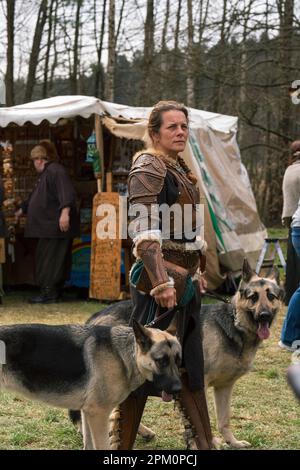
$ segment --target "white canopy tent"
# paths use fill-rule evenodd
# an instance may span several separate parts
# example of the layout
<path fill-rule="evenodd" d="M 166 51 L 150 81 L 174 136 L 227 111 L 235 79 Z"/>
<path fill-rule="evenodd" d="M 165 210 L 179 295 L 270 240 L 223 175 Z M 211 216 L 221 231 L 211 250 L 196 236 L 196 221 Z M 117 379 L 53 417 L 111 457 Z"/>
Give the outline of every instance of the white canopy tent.
<path fill-rule="evenodd" d="M 150 107 L 132 107 L 125 105 L 106 102 L 94 97 L 76 95 L 74 96 L 59 96 L 33 102 L 11 107 L 4 107 L 0 108 L 0 127 L 6 127 L 9 123 L 14 123 L 21 126 L 26 122 L 30 122 L 37 125 L 46 120 L 53 124 L 62 118 L 72 118 L 77 116 L 81 116 L 87 118 L 93 114 L 103 115 L 105 114 L 115 118 L 123 117 L 124 119 L 135 120 L 146 119 L 151 111 Z M 237 118 L 198 110 L 190 108 L 191 126 L 196 128 L 200 126 L 209 127 L 214 130 L 227 133 L 236 131 L 237 127 Z"/>

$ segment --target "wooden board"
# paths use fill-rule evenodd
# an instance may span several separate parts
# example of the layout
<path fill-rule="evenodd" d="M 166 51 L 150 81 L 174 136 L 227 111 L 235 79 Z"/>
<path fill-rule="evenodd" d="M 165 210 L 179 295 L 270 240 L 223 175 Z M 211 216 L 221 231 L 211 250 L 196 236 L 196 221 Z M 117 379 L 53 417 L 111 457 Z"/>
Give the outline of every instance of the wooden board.
<path fill-rule="evenodd" d="M 101 300 L 116 300 L 120 297 L 121 277 L 121 239 L 118 238 L 119 228 L 119 194 L 111 192 L 110 193 L 102 192 L 95 195 L 93 201 L 92 238 L 91 239 L 91 260 L 90 283 L 90 297 Z M 108 229 L 112 227 L 113 219 L 115 219 L 116 239 L 108 238 L 99 238 L 99 233 L 103 235 L 103 227 Z M 103 204 L 108 204 L 116 210 L 108 212 L 103 212 Z"/>
<path fill-rule="evenodd" d="M 0 238 L 0 262 L 1 264 L 5 263 L 6 259 L 5 248 L 5 240 L 4 238 Z"/>

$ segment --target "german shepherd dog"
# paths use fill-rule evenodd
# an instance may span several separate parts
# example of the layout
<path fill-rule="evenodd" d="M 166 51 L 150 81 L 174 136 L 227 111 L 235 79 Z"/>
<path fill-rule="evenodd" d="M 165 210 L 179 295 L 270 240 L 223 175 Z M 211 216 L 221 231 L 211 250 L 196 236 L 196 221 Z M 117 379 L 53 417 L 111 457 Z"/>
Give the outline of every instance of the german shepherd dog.
<path fill-rule="evenodd" d="M 280 308 L 283 295 L 283 291 L 279 285 L 278 271 L 274 268 L 267 277 L 258 277 L 245 259 L 242 271 L 242 278 L 237 292 L 230 304 L 220 303 L 201 306 L 201 318 L 203 341 L 205 377 L 206 387 L 214 386 L 214 392 L 218 429 L 227 444 L 236 448 L 252 446 L 249 442 L 237 440 L 230 429 L 230 414 L 231 396 L 235 382 L 250 370 L 258 348 L 262 341 L 268 338 L 270 334 L 270 327 Z M 94 315 L 89 319 L 88 324 L 128 324 L 132 310 L 131 300 L 114 304 Z M 155 436 L 154 432 L 141 424 L 139 432 L 146 440 Z M 221 445 L 221 440 L 215 437 L 214 444 L 218 449 Z M 194 443 L 188 441 L 188 446 L 192 448 Z M 75 412 L 71 417 L 76 421 Z"/>
<path fill-rule="evenodd" d="M 43 401 L 51 405 L 72 409 L 80 410 L 81 414 L 84 449 L 109 449 L 109 416 L 113 409 L 127 398 L 129 394 L 147 380 L 153 382 L 158 390 L 163 390 L 168 394 L 175 394 L 181 390 L 179 368 L 181 361 L 181 346 L 175 336 L 174 324 L 164 331 L 144 327 L 135 321 L 132 328 L 118 324 L 108 326 L 98 326 L 96 322 L 85 325 L 64 325 L 54 326 L 42 324 L 24 324 L 0 327 L 0 339 L 1 351 L 6 351 L 0 367 L 0 387 L 20 393 L 32 399 Z"/>
<path fill-rule="evenodd" d="M 259 277 L 251 268 L 246 259 L 243 265 L 241 282 L 237 291 L 230 304 L 219 304 L 203 305 L 201 311 L 203 342 L 205 383 L 206 387 L 212 386 L 214 390 L 215 405 L 218 429 L 227 444 L 235 448 L 251 447 L 250 442 L 237 440 L 230 429 L 230 409 L 233 387 L 236 381 L 250 370 L 258 348 L 263 341 L 270 336 L 270 327 L 281 307 L 284 292 L 279 283 L 279 273 L 275 267 L 267 277 Z M 220 439 L 214 438 L 215 447 L 219 447 L 221 443 Z"/>

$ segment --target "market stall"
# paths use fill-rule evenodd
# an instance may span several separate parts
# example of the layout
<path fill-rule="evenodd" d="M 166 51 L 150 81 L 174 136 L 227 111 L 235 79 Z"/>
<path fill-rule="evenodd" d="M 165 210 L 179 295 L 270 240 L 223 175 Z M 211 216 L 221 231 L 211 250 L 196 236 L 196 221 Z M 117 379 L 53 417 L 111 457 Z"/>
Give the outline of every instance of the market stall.
<path fill-rule="evenodd" d="M 102 299 L 119 299 L 128 289 L 128 272 L 132 259 L 130 253 L 130 239 L 102 240 L 97 235 L 97 225 L 105 215 L 98 215 L 97 208 L 108 202 L 119 216 L 119 195 L 127 195 L 127 177 L 131 164 L 131 159 L 135 152 L 142 148 L 150 108 L 139 108 L 104 102 L 94 97 L 78 96 L 59 96 L 9 108 L 0 108 L 0 141 L 3 142 L 1 171 L 5 181 L 6 198 L 4 209 L 10 235 L 7 245 L 8 258 L 5 265 L 4 282 L 10 284 L 34 284 L 34 240 L 23 239 L 24 218 L 19 226 L 14 226 L 14 210 L 19 201 L 26 199 L 34 186 L 36 174 L 29 158 L 31 149 L 40 139 L 49 138 L 57 147 L 60 162 L 66 167 L 73 180 L 78 196 L 81 225 L 81 238 L 74 241 L 73 266 L 71 281 L 74 285 L 89 286 L 91 297 Z M 198 110 L 190 109 L 190 140 L 184 156 L 198 178 L 205 210 L 205 237 L 209 243 L 207 272 L 210 287 L 215 288 L 224 281 L 227 272 L 234 272 L 239 269 L 245 254 L 254 266 L 266 232 L 257 213 L 256 205 L 245 168 L 242 164 L 236 140 L 237 118 Z M 6 141 L 10 143 L 11 151 L 4 150 Z M 121 213 L 117 223 L 126 223 Z"/>

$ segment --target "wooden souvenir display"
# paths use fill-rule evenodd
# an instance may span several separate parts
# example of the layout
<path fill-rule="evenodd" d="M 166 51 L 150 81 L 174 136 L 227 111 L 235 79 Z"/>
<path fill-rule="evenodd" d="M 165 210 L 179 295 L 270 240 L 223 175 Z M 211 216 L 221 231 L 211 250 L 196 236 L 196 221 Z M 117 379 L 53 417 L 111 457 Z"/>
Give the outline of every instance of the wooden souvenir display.
<path fill-rule="evenodd" d="M 121 240 L 118 236 L 119 230 L 119 193 L 98 193 L 94 196 L 93 203 L 92 242 L 91 247 L 91 258 L 90 297 L 98 299 L 117 300 L 120 294 L 120 289 L 121 275 L 120 271 L 121 263 Z M 100 239 L 98 235 L 101 227 L 106 231 L 115 229 L 114 238 Z M 100 207 L 107 203 L 112 209 L 108 215 L 97 215 Z M 102 222 L 105 218 L 105 224 Z"/>
<path fill-rule="evenodd" d="M 10 225 L 14 223 L 14 215 L 16 208 L 16 203 L 14 187 L 14 174 L 12 154 L 13 150 L 11 143 L 7 141 L 8 142 L 2 143 L 3 172 L 3 183 L 4 193 L 3 210 L 6 220 L 7 224 Z"/>
<path fill-rule="evenodd" d="M 144 145 L 139 141 L 118 138 L 110 134 L 108 141 L 106 133 L 105 146 L 103 138 L 103 129 L 100 119 L 96 119 L 95 124 L 96 139 L 100 157 L 100 166 L 102 170 L 101 175 L 95 175 L 98 181 L 98 194 L 94 197 L 93 206 L 92 240 L 91 255 L 90 297 L 102 300 L 117 300 L 123 298 L 127 298 L 129 294 L 129 279 L 128 275 L 132 260 L 130 255 L 131 249 L 131 239 L 123 240 L 119 239 L 113 240 L 102 240 L 97 237 L 96 230 L 97 224 L 100 220 L 96 213 L 100 204 L 110 203 L 114 205 L 117 221 L 117 237 L 119 232 L 119 195 L 123 196 L 127 195 L 127 179 L 131 164 L 132 156 Z M 125 276 L 121 285 L 121 257 L 122 249 L 123 249 Z M 104 186 L 106 192 L 99 193 Z"/>

